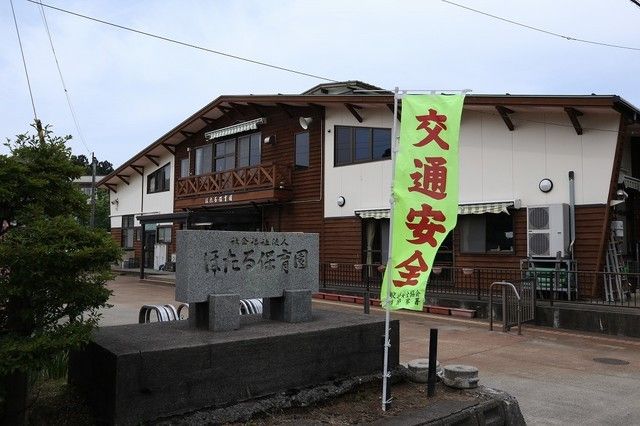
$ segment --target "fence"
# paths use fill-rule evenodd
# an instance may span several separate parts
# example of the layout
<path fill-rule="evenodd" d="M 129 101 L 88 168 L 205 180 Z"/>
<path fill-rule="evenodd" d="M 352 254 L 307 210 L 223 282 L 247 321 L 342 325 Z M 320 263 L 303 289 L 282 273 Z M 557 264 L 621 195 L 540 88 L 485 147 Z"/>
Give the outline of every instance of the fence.
<path fill-rule="evenodd" d="M 552 305 L 556 302 L 566 302 L 640 308 L 640 273 L 617 273 L 569 271 L 563 270 L 543 271 L 528 269 L 473 268 L 434 266 L 430 275 L 427 295 L 445 295 L 463 298 L 473 298 L 477 300 L 488 300 L 490 284 L 497 281 L 518 282 L 531 279 L 535 286 L 536 300 L 547 302 Z M 351 293 L 379 293 L 383 276 L 383 271 L 380 265 L 329 263 L 322 263 L 321 267 L 320 282 L 321 291 L 337 291 Z"/>

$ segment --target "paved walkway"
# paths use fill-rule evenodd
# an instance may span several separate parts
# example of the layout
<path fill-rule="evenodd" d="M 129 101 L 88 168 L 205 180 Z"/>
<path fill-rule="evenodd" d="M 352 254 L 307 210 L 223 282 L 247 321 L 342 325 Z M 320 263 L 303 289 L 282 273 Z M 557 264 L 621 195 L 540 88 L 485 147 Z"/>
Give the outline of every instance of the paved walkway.
<path fill-rule="evenodd" d="M 456 363 L 473 365 L 479 368 L 481 384 L 507 391 L 517 398 L 527 422 L 536 425 L 571 424 L 594 425 L 640 425 L 640 339 L 606 337 L 592 334 L 559 331 L 541 327 L 525 326 L 521 337 L 514 331 L 505 334 L 500 331 L 489 332 L 487 322 L 401 311 L 392 313 L 392 318 L 401 320 L 401 361 L 406 362 L 412 359 L 427 357 L 429 328 L 439 328 L 439 360 L 443 365 Z M 159 303 L 175 303 L 173 286 L 137 282 L 137 278 L 121 276 L 108 285 L 115 292 L 109 302 L 115 306 L 105 312 L 101 324 L 106 325 L 136 323 L 139 309 L 142 304 Z M 314 305 L 329 309 L 361 311 L 363 306 L 315 300 Z M 595 361 L 597 357 L 629 362 L 623 365 L 613 365 Z M 384 315 L 384 311 L 372 307 L 372 315 Z"/>

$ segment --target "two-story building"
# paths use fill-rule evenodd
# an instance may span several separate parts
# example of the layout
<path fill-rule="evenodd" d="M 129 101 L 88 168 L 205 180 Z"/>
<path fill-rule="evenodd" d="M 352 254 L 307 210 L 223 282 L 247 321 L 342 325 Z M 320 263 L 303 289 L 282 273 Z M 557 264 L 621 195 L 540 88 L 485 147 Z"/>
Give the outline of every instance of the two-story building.
<path fill-rule="evenodd" d="M 208 104 L 127 161 L 99 183 L 111 191 L 112 235 L 144 266 L 157 268 L 172 258 L 176 228 L 319 232 L 321 262 L 363 264 L 384 263 L 387 255 L 391 169 L 391 130 L 393 118 L 393 95 L 358 81 L 319 85 L 302 94 L 222 96 Z M 522 259 L 535 255 L 553 257 L 559 247 L 563 257 L 572 257 L 581 270 L 595 271 L 603 269 L 612 219 L 623 222 L 627 255 L 638 255 L 640 167 L 638 109 L 616 96 L 467 95 L 465 102 L 460 134 L 460 201 L 458 227 L 438 255 L 438 261 L 457 266 L 518 268 Z M 550 215 L 551 229 L 539 226 L 540 215 Z M 544 231 L 547 237 L 531 236 Z"/>

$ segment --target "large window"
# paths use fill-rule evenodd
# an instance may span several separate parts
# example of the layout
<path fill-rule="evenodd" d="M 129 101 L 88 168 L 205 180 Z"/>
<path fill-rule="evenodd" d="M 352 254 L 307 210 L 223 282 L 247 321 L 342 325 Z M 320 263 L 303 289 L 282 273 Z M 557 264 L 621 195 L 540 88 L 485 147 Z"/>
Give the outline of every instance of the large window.
<path fill-rule="evenodd" d="M 261 160 L 261 133 L 255 133 L 236 138 L 223 140 L 195 149 L 195 174 L 198 175 L 231 170 L 238 168 L 253 166 L 260 164 Z"/>
<path fill-rule="evenodd" d="M 123 215 L 122 218 L 122 225 L 121 246 L 126 249 L 133 249 L 134 247 L 135 230 L 134 225 L 134 215 Z"/>
<path fill-rule="evenodd" d="M 336 126 L 334 136 L 335 140 L 334 147 L 334 165 L 338 166 L 364 162 L 375 161 L 390 158 L 391 152 L 391 129 L 360 127 Z"/>
<path fill-rule="evenodd" d="M 166 191 L 169 191 L 170 187 L 171 171 L 170 167 L 171 163 L 169 163 L 147 176 L 147 193 L 154 193 Z"/>
<path fill-rule="evenodd" d="M 471 214 L 460 216 L 458 222 L 460 233 L 460 251 L 464 253 L 477 253 L 510 252 L 514 252 L 513 223 L 513 217 L 506 213 L 487 213 L 480 215 Z"/>
<path fill-rule="evenodd" d="M 309 138 L 309 132 L 303 132 L 295 135 L 295 168 L 304 168 L 309 167 L 309 155 L 310 151 Z"/>

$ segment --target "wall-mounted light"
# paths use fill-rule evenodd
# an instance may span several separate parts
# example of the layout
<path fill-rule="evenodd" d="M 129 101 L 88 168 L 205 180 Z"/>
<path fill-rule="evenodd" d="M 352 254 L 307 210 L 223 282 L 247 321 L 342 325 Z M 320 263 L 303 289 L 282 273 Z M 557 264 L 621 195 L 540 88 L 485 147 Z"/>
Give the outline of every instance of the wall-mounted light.
<path fill-rule="evenodd" d="M 263 139 L 263 143 L 269 145 L 273 145 L 276 143 L 276 139 L 275 135 L 271 135 L 269 136 L 268 136 Z"/>
<path fill-rule="evenodd" d="M 543 178 L 539 183 L 539 188 L 543 193 L 547 193 L 551 191 L 553 188 L 553 182 L 549 179 L 547 178 Z"/>
<path fill-rule="evenodd" d="M 313 118 L 311 117 L 300 117 L 299 119 L 299 123 L 302 129 L 306 130 L 308 129 L 310 124 L 313 120 Z"/>
<path fill-rule="evenodd" d="M 339 207 L 343 207 L 346 203 L 346 201 L 345 197 L 341 196 L 338 196 L 336 200 L 337 204 Z"/>

